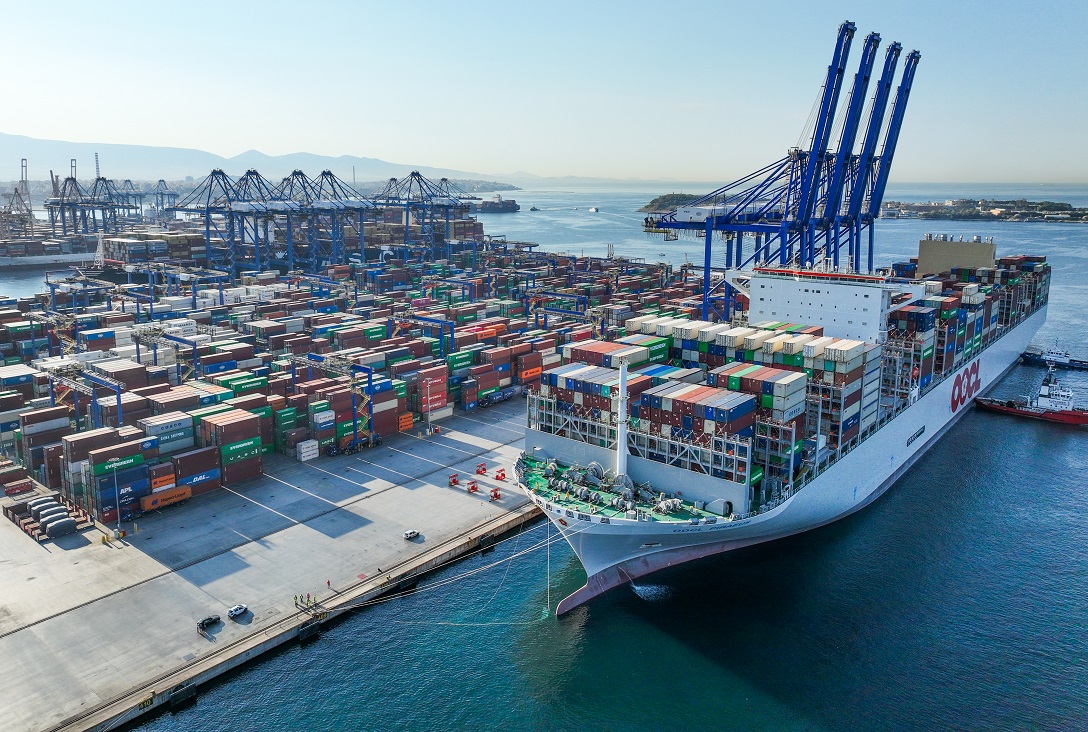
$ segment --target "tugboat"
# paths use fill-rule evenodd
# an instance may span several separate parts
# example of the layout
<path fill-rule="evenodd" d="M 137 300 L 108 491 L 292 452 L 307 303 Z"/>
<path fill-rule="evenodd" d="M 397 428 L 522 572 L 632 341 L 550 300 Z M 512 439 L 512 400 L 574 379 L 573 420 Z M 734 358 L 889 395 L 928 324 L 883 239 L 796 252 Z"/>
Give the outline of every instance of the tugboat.
<path fill-rule="evenodd" d="M 1022 362 L 1029 365 L 1042 366 L 1051 366 L 1062 369 L 1081 370 L 1088 370 L 1088 360 L 1074 358 L 1067 352 L 1058 348 L 1056 344 L 1044 351 L 1036 349 L 1030 349 L 1021 354 Z"/>
<path fill-rule="evenodd" d="M 1029 400 L 999 400 L 988 398 L 975 398 L 976 404 L 984 410 L 1069 425 L 1088 425 L 1088 409 L 1075 408 L 1072 403 L 1072 391 L 1062 388 L 1055 375 L 1055 367 L 1051 366 L 1041 384 L 1036 398 Z"/>

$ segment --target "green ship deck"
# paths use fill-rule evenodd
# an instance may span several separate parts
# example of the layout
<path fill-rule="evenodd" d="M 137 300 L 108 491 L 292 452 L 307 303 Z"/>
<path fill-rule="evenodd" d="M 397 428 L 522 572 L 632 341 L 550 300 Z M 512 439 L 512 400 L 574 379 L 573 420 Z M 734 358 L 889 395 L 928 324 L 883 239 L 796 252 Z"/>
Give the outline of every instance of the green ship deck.
<path fill-rule="evenodd" d="M 549 486 L 549 478 L 543 474 L 549 464 L 554 464 L 557 473 L 565 473 L 573 469 L 584 474 L 586 466 L 572 466 L 556 461 L 542 461 L 531 457 L 523 456 L 521 460 L 523 467 L 520 479 L 528 489 L 545 500 L 565 509 L 588 515 L 625 519 L 627 512 L 604 503 L 592 503 L 579 499 L 568 491 L 561 491 Z M 681 500 L 680 506 L 667 514 L 657 513 L 654 505 L 643 501 L 635 501 L 635 508 L 642 518 L 659 521 L 691 522 L 708 518 L 713 519 L 722 519 L 722 515 L 696 508 L 693 503 Z M 606 501 L 620 494 L 607 488 L 586 486 L 591 490 L 599 492 Z M 654 490 L 656 494 L 674 498 L 670 492 Z"/>

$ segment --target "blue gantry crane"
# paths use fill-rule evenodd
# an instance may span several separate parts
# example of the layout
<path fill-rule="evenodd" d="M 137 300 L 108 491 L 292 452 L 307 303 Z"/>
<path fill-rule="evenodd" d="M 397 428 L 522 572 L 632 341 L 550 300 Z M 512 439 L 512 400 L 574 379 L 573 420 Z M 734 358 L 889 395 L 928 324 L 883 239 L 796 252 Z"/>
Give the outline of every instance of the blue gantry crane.
<path fill-rule="evenodd" d="M 327 169 L 313 180 L 297 169 L 275 186 L 253 169 L 235 181 L 218 168 L 182 200 L 166 208 L 167 213 L 195 214 L 204 220 L 208 266 L 236 273 L 243 269 L 263 269 L 276 265 L 288 271 L 320 272 L 326 266 L 346 263 L 349 232 L 356 231 L 362 247 L 364 224 L 369 214 L 372 220 L 377 204 L 358 193 Z"/>
<path fill-rule="evenodd" d="M 665 215 L 647 221 L 647 231 L 664 232 L 668 240 L 683 231 L 704 237 L 703 290 L 703 319 L 713 311 L 728 320 L 732 291 L 727 278 L 712 282 L 712 243 L 716 235 L 725 241 L 725 269 L 743 269 L 755 266 L 806 268 L 825 266 L 860 272 L 873 270 L 873 223 L 879 212 L 920 55 L 918 51 L 908 53 L 890 116 L 885 114 L 902 47 L 898 42 L 890 44 L 871 105 L 866 131 L 859 152 L 854 152 L 881 39 L 877 33 L 867 35 L 841 124 L 836 125 L 836 114 L 856 25 L 846 20 L 839 29 L 834 52 L 817 105 L 812 134 L 808 149 L 791 148 L 785 157 Z M 836 151 L 830 149 L 836 126 L 839 132 Z M 883 132 L 883 144 L 878 155 L 875 150 Z"/>
<path fill-rule="evenodd" d="M 451 221 L 466 216 L 469 206 L 468 201 L 477 199 L 445 178 L 436 183 L 428 179 L 417 171 L 412 171 L 405 179 L 390 178 L 383 190 L 372 196 L 376 202 L 386 208 L 398 208 L 403 210 L 403 240 L 396 248 L 406 261 L 417 260 L 422 262 L 436 254 L 436 243 L 449 240 Z M 418 233 L 411 232 L 413 223 L 421 228 Z"/>

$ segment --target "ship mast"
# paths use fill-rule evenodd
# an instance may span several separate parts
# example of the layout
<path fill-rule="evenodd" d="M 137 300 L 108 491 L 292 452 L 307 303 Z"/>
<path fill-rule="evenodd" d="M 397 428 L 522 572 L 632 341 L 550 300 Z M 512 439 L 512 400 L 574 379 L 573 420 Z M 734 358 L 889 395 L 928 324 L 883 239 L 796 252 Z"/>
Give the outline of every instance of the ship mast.
<path fill-rule="evenodd" d="M 628 396 L 627 391 L 627 359 L 622 357 L 620 361 L 617 416 L 618 420 L 617 427 L 617 446 L 615 467 L 617 476 L 617 480 L 626 475 L 628 454 L 627 443 Z"/>

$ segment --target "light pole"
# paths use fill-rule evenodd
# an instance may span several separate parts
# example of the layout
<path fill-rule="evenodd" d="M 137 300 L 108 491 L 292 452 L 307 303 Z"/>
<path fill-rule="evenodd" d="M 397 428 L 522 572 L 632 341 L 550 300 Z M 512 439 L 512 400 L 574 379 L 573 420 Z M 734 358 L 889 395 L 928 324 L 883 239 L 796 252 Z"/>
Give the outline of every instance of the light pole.
<path fill-rule="evenodd" d="M 115 535 L 115 538 L 120 538 L 121 528 L 121 519 L 119 499 L 117 472 L 116 466 L 113 470 L 113 481 L 115 493 L 115 502 L 117 514 L 117 527 Z"/>

